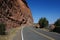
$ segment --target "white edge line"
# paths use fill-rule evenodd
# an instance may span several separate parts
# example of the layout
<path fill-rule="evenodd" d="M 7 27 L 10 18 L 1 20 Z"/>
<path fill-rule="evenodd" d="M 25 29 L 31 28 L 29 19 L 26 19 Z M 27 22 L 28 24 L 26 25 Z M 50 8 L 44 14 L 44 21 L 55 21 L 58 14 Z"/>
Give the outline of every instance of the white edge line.
<path fill-rule="evenodd" d="M 21 30 L 21 34 L 22 40 L 24 40 L 23 35 L 23 27 Z"/>

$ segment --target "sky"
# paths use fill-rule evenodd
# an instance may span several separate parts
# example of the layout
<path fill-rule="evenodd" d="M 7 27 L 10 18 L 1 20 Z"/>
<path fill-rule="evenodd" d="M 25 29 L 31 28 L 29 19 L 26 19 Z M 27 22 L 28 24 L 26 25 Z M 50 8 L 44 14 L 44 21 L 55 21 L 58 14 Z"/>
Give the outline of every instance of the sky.
<path fill-rule="evenodd" d="M 31 11 L 33 17 L 34 23 L 37 23 L 41 17 L 46 17 L 50 24 L 55 22 L 59 17 L 60 19 L 60 0 L 26 0 Z"/>

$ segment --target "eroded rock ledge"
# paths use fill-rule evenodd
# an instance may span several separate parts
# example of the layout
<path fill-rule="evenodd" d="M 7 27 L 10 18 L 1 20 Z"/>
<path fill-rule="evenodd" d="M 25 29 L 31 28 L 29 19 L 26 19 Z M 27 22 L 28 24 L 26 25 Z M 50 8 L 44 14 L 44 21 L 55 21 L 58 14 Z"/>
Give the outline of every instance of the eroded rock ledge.
<path fill-rule="evenodd" d="M 0 23 L 3 22 L 6 24 L 6 28 L 8 29 L 9 28 L 21 26 L 21 25 L 25 24 L 29 25 L 27 24 L 32 24 L 33 22 L 33 20 L 31 12 L 25 0 L 0 0 Z"/>

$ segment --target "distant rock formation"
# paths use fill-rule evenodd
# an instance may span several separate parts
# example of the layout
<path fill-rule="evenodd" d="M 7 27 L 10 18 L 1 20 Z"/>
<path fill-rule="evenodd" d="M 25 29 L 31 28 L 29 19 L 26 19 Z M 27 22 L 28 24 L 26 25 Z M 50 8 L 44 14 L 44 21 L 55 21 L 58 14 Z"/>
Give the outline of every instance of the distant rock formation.
<path fill-rule="evenodd" d="M 17 27 L 23 25 L 24 24 L 28 24 L 26 25 L 31 24 L 33 23 L 33 20 L 31 12 L 25 0 L 0 0 L 0 22 L 4 22 L 6 24 L 7 28 Z"/>

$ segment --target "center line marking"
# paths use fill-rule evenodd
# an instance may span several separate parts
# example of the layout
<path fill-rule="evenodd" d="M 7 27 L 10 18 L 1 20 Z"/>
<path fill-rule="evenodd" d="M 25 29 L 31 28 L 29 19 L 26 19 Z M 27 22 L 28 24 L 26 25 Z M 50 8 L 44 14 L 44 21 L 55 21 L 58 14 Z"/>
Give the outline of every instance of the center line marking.
<path fill-rule="evenodd" d="M 56 40 L 54 39 L 53 38 L 46 35 L 38 32 L 33 29 L 33 31 L 30 27 L 29 29 L 30 29 L 34 32 L 40 35 L 42 35 L 42 36 L 47 38 L 51 40 Z"/>

